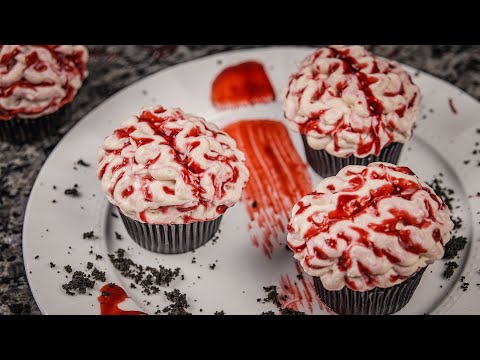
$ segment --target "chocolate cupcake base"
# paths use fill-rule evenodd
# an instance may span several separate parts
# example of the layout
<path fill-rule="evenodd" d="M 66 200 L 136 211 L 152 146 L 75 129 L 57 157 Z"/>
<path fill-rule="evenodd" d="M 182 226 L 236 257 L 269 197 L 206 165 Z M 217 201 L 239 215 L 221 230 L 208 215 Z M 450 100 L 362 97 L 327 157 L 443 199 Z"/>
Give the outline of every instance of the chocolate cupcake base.
<path fill-rule="evenodd" d="M 215 234 L 218 230 L 221 222 L 222 216 L 214 220 L 187 224 L 169 224 L 167 225 L 143 223 L 139 221 L 131 219 L 119 211 L 121 217 L 128 233 L 137 244 L 150 251 L 165 254 L 178 254 L 188 252 L 196 249 L 207 243 Z"/>
<path fill-rule="evenodd" d="M 371 163 L 376 162 L 386 162 L 394 164 L 397 164 L 403 145 L 400 143 L 392 143 L 383 148 L 379 156 L 371 155 L 364 158 L 359 158 L 352 156 L 345 158 L 336 157 L 323 150 L 314 150 L 308 145 L 306 136 L 302 134 L 302 139 L 304 144 L 306 155 L 308 162 L 315 172 L 324 177 L 335 176 L 343 167 L 350 165 L 361 165 L 366 166 Z"/>
<path fill-rule="evenodd" d="M 45 115 L 38 118 L 32 119 L 13 118 L 9 120 L 0 120 L 0 141 L 6 141 L 18 144 L 47 137 L 55 133 L 58 128 L 64 123 L 68 122 L 71 116 L 71 104 L 66 104 L 57 111 L 51 114 Z"/>
<path fill-rule="evenodd" d="M 395 313 L 402 309 L 410 300 L 421 279 L 426 268 L 423 268 L 415 273 L 415 274 L 400 284 L 387 288 L 375 288 L 371 290 L 363 292 L 355 291 L 351 290 L 346 287 L 339 291 L 330 291 L 325 289 L 319 277 L 314 277 L 314 282 L 317 293 L 321 300 L 332 310 L 340 315 L 386 315 Z"/>

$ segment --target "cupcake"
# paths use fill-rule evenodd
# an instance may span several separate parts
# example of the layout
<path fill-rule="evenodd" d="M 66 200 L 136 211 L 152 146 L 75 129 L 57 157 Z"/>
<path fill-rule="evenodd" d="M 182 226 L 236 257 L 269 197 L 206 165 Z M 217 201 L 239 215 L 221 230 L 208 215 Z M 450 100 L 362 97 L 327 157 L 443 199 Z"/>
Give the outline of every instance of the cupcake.
<path fill-rule="evenodd" d="M 414 124 L 419 113 L 421 96 L 419 88 L 415 85 L 407 72 L 396 62 L 377 57 L 360 46 L 333 46 L 319 49 L 299 63 L 298 71 L 290 76 L 289 83 L 284 93 L 284 115 L 293 129 L 301 133 L 308 162 L 321 177 L 334 176 L 339 170 L 348 165 L 365 165 L 378 161 L 397 163 L 403 144 L 411 137 Z"/>
<path fill-rule="evenodd" d="M 0 140 L 19 143 L 48 136 L 55 132 L 62 123 L 67 122 L 71 115 L 70 105 L 87 74 L 86 65 L 88 58 L 88 51 L 84 46 L 78 45 L 0 45 Z"/>
<path fill-rule="evenodd" d="M 140 115 L 128 118 L 111 136 L 107 137 L 97 153 L 98 160 L 97 173 L 102 189 L 111 203 L 117 207 L 128 232 L 135 242 L 151 251 L 171 254 L 182 253 L 196 249 L 209 241 L 218 230 L 222 216 L 228 208 L 237 203 L 249 177 L 249 173 L 245 165 L 245 156 L 237 147 L 235 141 L 215 125 L 197 116 L 185 113 L 177 108 L 154 107 L 144 110 Z"/>
<path fill-rule="evenodd" d="M 407 304 L 414 292 L 427 266 L 443 257 L 445 244 L 450 240 L 450 233 L 453 228 L 449 209 L 427 184 L 421 180 L 408 168 L 386 163 L 377 162 L 364 166 L 352 165 L 344 168 L 335 176 L 323 179 L 314 192 L 305 196 L 294 206 L 288 228 L 288 245 L 294 252 L 294 257 L 299 260 L 305 272 L 313 276 L 316 289 L 320 298 L 326 305 L 339 314 L 378 315 L 395 313 Z"/>

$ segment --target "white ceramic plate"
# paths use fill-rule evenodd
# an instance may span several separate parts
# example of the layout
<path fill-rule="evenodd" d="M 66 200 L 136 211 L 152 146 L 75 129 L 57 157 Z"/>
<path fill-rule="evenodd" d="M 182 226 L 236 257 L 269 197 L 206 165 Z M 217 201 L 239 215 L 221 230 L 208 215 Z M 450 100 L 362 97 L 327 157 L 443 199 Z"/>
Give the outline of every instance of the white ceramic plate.
<path fill-rule="evenodd" d="M 110 215 L 113 210 L 103 195 L 95 175 L 96 149 L 119 123 L 144 106 L 158 104 L 183 108 L 187 112 L 196 113 L 221 126 L 240 119 L 261 118 L 283 119 L 280 102 L 224 111 L 214 109 L 210 101 L 211 82 L 225 66 L 256 59 L 264 64 L 278 98 L 297 62 L 313 50 L 307 48 L 283 47 L 230 52 L 207 57 L 160 71 L 122 90 L 85 117 L 63 138 L 45 163 L 33 187 L 25 216 L 23 236 L 24 259 L 29 282 L 38 306 L 44 314 L 100 314 L 97 298 L 101 284 L 97 283 L 90 295 L 68 296 L 60 287 L 67 279 L 63 266 L 69 264 L 76 270 L 85 270 L 85 264 L 91 260 L 99 270 L 106 270 L 107 282 L 114 282 L 125 288 L 130 298 L 119 306 L 127 310 L 141 310 L 150 314 L 169 304 L 164 295 L 144 296 L 138 290 L 130 289 L 130 280 L 123 277 L 112 265 L 107 255 L 120 247 L 127 250 L 127 255 L 142 265 L 181 267 L 186 280 L 177 279 L 166 290 L 176 288 L 185 293 L 191 306 L 188 310 L 195 314 L 211 314 L 222 309 L 227 314 L 256 314 L 276 309 L 274 305 L 256 301 L 266 296 L 262 286 L 280 285 L 280 278 L 288 275 L 296 283 L 297 270 L 292 255 L 282 245 L 278 245 L 271 260 L 264 256 L 262 251 L 252 245 L 247 232 L 248 218 L 243 204 L 239 204 L 225 213 L 218 242 L 209 243 L 192 254 L 166 255 L 151 253 L 136 245 L 128 236 L 121 220 Z M 477 164 L 479 157 L 466 166 L 462 161 L 471 157 L 475 142 L 480 140 L 477 132 L 480 104 L 459 89 L 425 73 L 418 73 L 414 80 L 421 88 L 424 98 L 423 112 L 427 117 L 419 120 L 415 135 L 404 150 L 399 163 L 409 166 L 422 178 L 428 181 L 441 172 L 446 185 L 456 190 L 455 215 L 463 218 L 463 226 L 459 234 L 468 237 L 467 247 L 460 254 L 459 266 L 451 280 L 443 279 L 444 261 L 439 261 L 429 268 L 410 302 L 399 314 L 480 314 L 479 288 L 479 226 L 480 197 L 474 196 L 480 189 L 480 168 Z M 305 297 L 305 290 L 298 280 L 302 299 L 295 299 L 299 310 L 318 314 L 327 313 L 315 298 L 313 287 L 306 285 L 314 297 L 311 310 Z M 63 191 L 77 183 L 82 197 L 71 198 L 64 195 Z M 291 136 L 300 155 L 305 158 L 300 136 L 292 131 Z M 84 240 L 81 234 L 91 230 L 98 236 L 98 240 Z M 93 165 L 88 168 L 72 166 L 79 158 Z M 470 284 L 468 291 L 461 290 L 460 275 Z M 449 106 L 450 98 L 459 112 L 454 115 Z M 90 250 L 104 257 L 100 260 L 89 254 Z M 311 171 L 313 184 L 321 179 Z M 115 231 L 123 235 L 123 240 L 116 240 Z M 55 263 L 57 268 L 50 268 L 49 262 Z M 215 271 L 208 267 L 216 262 Z M 412 74 L 417 71 L 407 67 Z"/>

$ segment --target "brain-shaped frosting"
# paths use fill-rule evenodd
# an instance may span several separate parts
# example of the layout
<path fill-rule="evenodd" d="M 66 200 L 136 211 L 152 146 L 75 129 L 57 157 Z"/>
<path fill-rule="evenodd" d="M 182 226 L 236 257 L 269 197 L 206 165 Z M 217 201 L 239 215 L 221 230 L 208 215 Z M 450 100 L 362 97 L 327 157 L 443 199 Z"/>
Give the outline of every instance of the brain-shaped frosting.
<path fill-rule="evenodd" d="M 88 58 L 88 50 L 82 45 L 0 45 L 0 120 L 7 120 L 13 117 L 28 118 L 34 118 L 55 112 L 62 106 L 72 101 L 87 74 L 86 65 Z"/>
<path fill-rule="evenodd" d="M 335 176 L 322 180 L 314 192 L 301 199 L 294 207 L 289 225 L 288 244 L 307 273 L 320 278 L 325 288 L 329 290 L 340 290 L 345 286 L 353 290 L 364 291 L 377 287 L 386 288 L 400 283 L 420 269 L 441 258 L 444 253 L 444 246 L 450 239 L 450 232 L 453 227 L 448 208 L 427 184 L 414 175 L 410 169 L 389 164 L 377 162 L 366 166 L 347 166 Z"/>
<path fill-rule="evenodd" d="M 180 109 L 156 107 L 145 110 L 138 116 L 133 116 L 126 120 L 111 136 L 107 137 L 97 153 L 98 162 L 97 174 L 108 200 L 130 218 L 153 224 L 187 223 L 210 220 L 217 218 L 238 201 L 249 176 L 245 163 L 244 154 L 238 150 L 234 140 L 214 124 L 206 122 L 203 118 L 183 113 Z"/>
<path fill-rule="evenodd" d="M 284 113 L 292 128 L 307 136 L 308 143 L 313 149 L 320 150 L 325 149 L 328 153 L 338 157 L 348 157 L 352 155 L 362 158 L 373 154 L 378 156 L 383 148 L 393 142 L 405 143 L 411 136 L 413 126 L 419 111 L 421 97 L 419 89 L 412 81 L 408 73 L 395 62 L 376 57 L 361 46 L 333 46 L 319 49 L 302 61 L 297 72 L 291 75 L 289 83 L 284 94 Z"/>

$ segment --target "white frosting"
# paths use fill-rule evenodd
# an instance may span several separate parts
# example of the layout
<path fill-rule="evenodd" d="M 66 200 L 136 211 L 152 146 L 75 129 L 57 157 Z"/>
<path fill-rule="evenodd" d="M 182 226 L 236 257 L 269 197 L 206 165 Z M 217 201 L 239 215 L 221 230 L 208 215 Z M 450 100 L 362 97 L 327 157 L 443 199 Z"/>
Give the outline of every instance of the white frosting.
<path fill-rule="evenodd" d="M 12 117 L 29 118 L 35 118 L 55 112 L 63 105 L 72 101 L 87 74 L 86 65 L 88 58 L 88 50 L 82 45 L 63 45 L 51 47 L 32 45 L 0 45 L 0 120 L 7 120 Z"/>
<path fill-rule="evenodd" d="M 414 84 L 406 71 L 396 62 L 376 57 L 361 46 L 334 46 L 327 48 L 320 48 L 301 62 L 297 72 L 291 75 L 289 84 L 284 93 L 284 113 L 292 128 L 306 135 L 308 143 L 313 149 L 320 150 L 325 149 L 329 154 L 339 157 L 378 155 L 383 148 L 392 142 L 405 143 L 411 136 L 413 126 L 419 112 L 421 96 L 419 88 Z"/>
<path fill-rule="evenodd" d="M 295 252 L 295 256 L 308 274 L 319 277 L 327 290 L 340 290 L 345 286 L 353 290 L 364 291 L 377 287 L 384 288 L 396 285 L 422 268 L 443 257 L 445 244 L 450 240 L 450 232 L 453 227 L 448 208 L 426 183 L 419 179 L 407 168 L 403 168 L 390 164 L 377 162 L 367 166 L 346 166 L 335 176 L 321 180 L 314 193 L 305 196 L 294 207 L 289 225 L 288 244 Z M 344 210 L 344 214 L 335 213 L 337 206 Z M 355 198 L 344 198 L 351 195 Z M 339 198 L 343 205 L 339 206 Z"/>
<path fill-rule="evenodd" d="M 147 109 L 139 116 L 133 116 L 126 120 L 114 134 L 106 138 L 97 155 L 98 159 L 97 173 L 109 201 L 129 217 L 144 222 L 156 224 L 187 223 L 197 221 L 213 220 L 238 201 L 249 177 L 249 173 L 245 165 L 245 156 L 237 147 L 235 141 L 215 125 L 197 116 L 183 113 L 180 109 L 172 108 L 165 110 L 161 107 Z M 142 121 L 150 118 L 150 122 Z M 143 141 L 143 146 L 138 142 Z"/>

